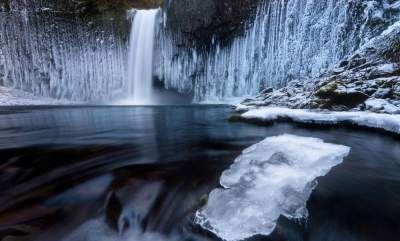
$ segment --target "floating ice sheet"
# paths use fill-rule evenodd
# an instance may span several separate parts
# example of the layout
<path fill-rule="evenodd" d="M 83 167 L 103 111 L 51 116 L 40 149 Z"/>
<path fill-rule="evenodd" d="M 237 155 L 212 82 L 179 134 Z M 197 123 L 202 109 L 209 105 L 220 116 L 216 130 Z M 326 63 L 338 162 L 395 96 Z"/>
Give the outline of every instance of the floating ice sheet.
<path fill-rule="evenodd" d="M 351 148 L 340 145 L 325 143 L 320 139 L 285 134 L 280 136 L 266 138 L 265 140 L 248 148 L 236 159 L 231 167 L 222 174 L 220 181 L 223 188 L 215 189 L 210 193 L 207 205 L 201 210 L 196 213 L 196 222 L 206 229 L 212 232 L 221 238 L 228 241 L 241 240 L 258 234 L 269 235 L 274 229 L 279 216 L 283 215 L 292 219 L 305 218 L 309 215 L 305 204 L 317 183 L 316 178 L 327 174 L 331 168 L 341 163 L 348 154 Z"/>

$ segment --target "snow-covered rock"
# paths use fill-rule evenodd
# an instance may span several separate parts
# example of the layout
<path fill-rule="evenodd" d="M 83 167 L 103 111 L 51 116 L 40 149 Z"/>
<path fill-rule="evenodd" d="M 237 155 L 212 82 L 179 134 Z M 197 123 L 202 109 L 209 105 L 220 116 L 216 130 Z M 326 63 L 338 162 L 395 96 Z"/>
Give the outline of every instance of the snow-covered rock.
<path fill-rule="evenodd" d="M 259 95 L 252 98 L 248 98 L 241 103 L 241 110 L 246 106 L 250 107 L 271 106 L 275 106 L 286 107 L 296 109 L 309 109 L 348 110 L 367 110 L 382 113 L 396 113 L 400 112 L 400 62 L 395 55 L 400 47 L 400 21 L 392 25 L 380 35 L 372 39 L 362 46 L 352 55 L 347 57 L 340 61 L 337 67 L 324 73 L 316 78 L 291 80 L 286 87 L 270 91 L 262 91 Z M 387 108 L 371 108 L 371 101 L 385 101 Z"/>
<path fill-rule="evenodd" d="M 210 194 L 208 202 L 204 208 L 196 213 L 196 222 L 206 229 L 214 233 L 221 238 L 228 241 L 241 240 L 258 234 L 269 235 L 274 229 L 280 215 L 293 219 L 307 218 L 308 214 L 306 203 L 317 183 L 316 178 L 325 175 L 335 166 L 341 163 L 348 154 L 351 148 L 340 145 L 325 143 L 321 139 L 297 136 L 285 134 L 280 136 L 266 138 L 265 140 L 248 148 L 236 159 L 231 167 L 222 174 L 220 181 L 223 188 L 214 189 Z"/>
<path fill-rule="evenodd" d="M 184 35 L 188 34 L 190 38 L 186 38 L 179 33 L 168 28 L 161 28 L 157 37 L 154 75 L 164 82 L 166 87 L 188 93 L 194 93 L 195 101 L 257 94 L 264 87 L 281 87 L 287 84 L 290 80 L 297 79 L 303 80 L 316 77 L 332 68 L 347 55 L 351 55 L 360 47 L 373 38 L 382 34 L 385 29 L 399 20 L 398 4 L 391 0 L 288 0 L 263 0 L 257 9 L 254 19 L 244 24 L 248 25 L 243 34 L 236 37 L 229 44 L 223 44 L 212 34 L 206 37 L 214 37 L 208 50 L 184 47 L 187 40 L 191 43 L 213 24 L 213 20 L 203 26 L 200 32 L 185 31 Z M 211 7 L 215 4 L 223 9 L 229 9 L 223 3 L 236 1 L 209 0 L 204 2 Z M 354 67 L 366 62 L 365 57 L 352 60 L 350 66 Z M 257 0 L 235 0 L 244 4 L 244 8 Z M 176 17 L 164 15 L 166 26 Z M 231 20 L 222 25 L 225 30 Z M 218 12 L 219 7 L 210 8 Z M 233 7 L 231 16 L 237 11 Z M 204 12 L 203 16 L 209 16 Z"/>
<path fill-rule="evenodd" d="M 390 103 L 386 100 L 382 99 L 376 99 L 370 98 L 372 99 L 368 99 L 365 103 L 366 107 L 366 111 L 367 110 L 375 112 L 383 112 L 391 114 L 400 114 L 400 109 L 396 106 Z"/>
<path fill-rule="evenodd" d="M 306 123 L 328 124 L 349 123 L 362 126 L 381 129 L 400 134 L 400 115 L 384 114 L 356 111 L 345 111 L 341 112 L 337 111 L 316 111 L 300 109 L 293 109 L 277 107 L 266 107 L 257 109 L 250 110 L 242 114 L 241 117 L 245 119 L 257 119 L 267 121 L 273 121 L 282 118 L 289 119 L 295 122 Z"/>

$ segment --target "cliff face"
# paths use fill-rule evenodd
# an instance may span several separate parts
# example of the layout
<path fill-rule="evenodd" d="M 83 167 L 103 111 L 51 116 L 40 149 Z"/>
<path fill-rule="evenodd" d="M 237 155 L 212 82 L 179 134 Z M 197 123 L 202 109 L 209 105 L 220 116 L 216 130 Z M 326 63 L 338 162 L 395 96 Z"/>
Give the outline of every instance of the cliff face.
<path fill-rule="evenodd" d="M 132 7 L 143 8 L 156 7 L 162 4 L 163 0 L 104 0 L 100 1 L 88 0 L 79 1 L 61 0 L 1 0 L 0 5 L 0 85 L 24 90 L 39 96 L 94 102 L 108 101 L 123 94 L 126 84 L 126 58 L 130 28 L 130 23 L 126 16 L 126 9 Z M 254 17 L 255 1 L 251 0 L 205 0 L 175 0 L 164 2 L 165 12 L 168 16 L 168 28 L 182 36 L 182 40 L 186 47 L 201 46 L 207 46 L 215 37 L 226 43 L 242 30 L 245 20 Z"/>
<path fill-rule="evenodd" d="M 259 0 L 197 0 L 168 0 L 165 4 L 165 12 L 167 16 L 166 21 L 167 28 L 176 34 L 181 36 L 181 45 L 187 47 L 209 47 L 213 41 L 226 45 L 230 43 L 234 36 L 242 34 L 248 23 L 253 21 L 256 15 L 257 7 L 261 1 Z"/>
<path fill-rule="evenodd" d="M 25 90 L 39 96 L 45 96 L 75 100 L 94 101 L 102 101 L 113 97 L 122 89 L 125 69 L 125 50 L 127 46 L 127 38 L 129 31 L 129 22 L 125 19 L 116 20 L 104 14 L 85 20 L 76 12 L 76 5 L 71 1 L 60 0 L 56 1 L 50 0 L 39 1 L 35 0 L 8 0 L 2 2 L 0 16 L 0 85 Z"/>
<path fill-rule="evenodd" d="M 103 0 L 83 0 L 78 2 L 67 0 L 0 0 L 0 85 L 25 90 L 40 96 L 97 102 L 108 101 L 123 94 L 127 84 L 126 74 L 128 39 L 130 28 L 125 9 L 132 7 L 141 8 L 163 6 L 156 42 L 154 73 L 166 88 L 194 94 L 196 101 L 253 95 L 268 86 L 281 87 L 295 79 L 301 80 L 314 78 L 332 68 L 346 56 L 352 54 L 370 39 L 380 35 L 387 27 L 400 19 L 400 6 L 398 1 L 388 0 L 292 0 L 288 1 L 274 0 Z M 396 55 L 390 58 L 398 59 Z"/>
<path fill-rule="evenodd" d="M 184 19 L 181 27 L 178 22 L 182 17 L 170 21 L 171 15 L 167 14 L 166 27 L 160 32 L 156 70 L 156 75 L 164 82 L 166 87 L 176 89 L 182 92 L 193 92 L 197 101 L 210 101 L 255 95 L 266 87 L 283 87 L 290 81 L 295 79 L 302 80 L 314 78 L 331 69 L 346 56 L 350 55 L 371 39 L 379 35 L 392 24 L 400 19 L 399 2 L 391 0 L 373 0 L 369 1 L 357 0 L 350 1 L 346 0 L 262 0 L 247 22 L 243 21 L 241 25 L 244 29 L 242 34 L 236 34 L 234 39 L 226 44 L 215 36 L 216 41 L 212 46 L 211 50 L 202 48 L 186 48 L 191 44 L 196 45 L 198 37 L 189 37 L 201 32 L 201 36 L 211 36 L 201 31 L 201 26 L 210 26 L 213 21 L 196 21 L 195 14 L 192 18 L 193 25 L 186 26 Z M 201 13 L 212 16 L 224 15 L 211 10 L 212 0 L 203 2 Z M 207 43 L 211 41 L 205 41 L 200 39 L 200 43 Z M 179 25 L 175 29 L 171 23 Z M 181 28 L 181 32 L 173 30 Z M 211 16 L 203 19 L 212 19 Z"/>
<path fill-rule="evenodd" d="M 364 111 L 394 114 L 400 114 L 400 61 L 399 57 L 400 35 L 400 21 L 391 26 L 380 35 L 370 40 L 352 55 L 345 58 L 341 61 L 331 70 L 318 77 L 304 80 L 299 79 L 289 82 L 285 87 L 278 89 L 267 88 L 255 97 L 246 99 L 240 106 L 240 110 L 262 107 L 283 107 L 295 109 L 316 109 Z"/>

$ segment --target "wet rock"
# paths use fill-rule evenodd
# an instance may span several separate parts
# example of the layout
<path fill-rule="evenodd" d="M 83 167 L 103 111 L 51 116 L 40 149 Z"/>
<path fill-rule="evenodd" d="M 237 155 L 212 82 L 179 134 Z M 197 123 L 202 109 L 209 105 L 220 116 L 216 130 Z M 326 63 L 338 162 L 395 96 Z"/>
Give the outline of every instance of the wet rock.
<path fill-rule="evenodd" d="M 32 226 L 26 225 L 15 225 L 17 226 L 0 228 L 0 235 L 1 241 L 25 241 L 32 240 L 32 235 L 41 231 L 37 228 Z"/>
<path fill-rule="evenodd" d="M 347 89 L 345 85 L 334 81 L 327 84 L 323 86 L 318 90 L 316 92 L 314 96 L 316 97 L 314 102 L 318 104 L 320 108 L 332 109 L 337 110 L 344 110 L 353 108 L 364 102 L 369 96 L 362 92 L 351 89 Z"/>
<path fill-rule="evenodd" d="M 332 81 L 334 82 L 330 82 L 324 85 L 318 90 L 316 91 L 315 95 L 318 97 L 323 97 L 321 98 L 328 97 L 338 89 L 338 82 Z"/>
<path fill-rule="evenodd" d="M 392 90 L 389 88 L 381 88 L 377 90 L 373 95 L 374 98 L 379 98 L 384 99 L 392 97 Z"/>
<path fill-rule="evenodd" d="M 109 195 L 105 208 L 105 213 L 106 223 L 112 228 L 117 231 L 118 231 L 118 221 L 123 209 L 122 203 L 121 202 L 117 195 L 113 192 Z"/>
<path fill-rule="evenodd" d="M 368 61 L 364 58 L 358 58 L 351 60 L 351 62 L 349 62 L 347 66 L 348 66 L 348 69 L 352 69 L 360 66 L 366 63 Z"/>
<path fill-rule="evenodd" d="M 273 92 L 273 88 L 269 87 L 271 88 L 266 88 L 262 91 L 261 92 L 260 94 L 263 95 L 265 95 Z"/>
<path fill-rule="evenodd" d="M 378 90 L 375 88 L 368 88 L 364 90 L 364 94 L 365 93 L 370 96 L 371 96 Z"/>
<path fill-rule="evenodd" d="M 340 62 L 339 65 L 340 68 L 346 67 L 349 63 L 349 61 L 348 60 L 344 60 Z"/>

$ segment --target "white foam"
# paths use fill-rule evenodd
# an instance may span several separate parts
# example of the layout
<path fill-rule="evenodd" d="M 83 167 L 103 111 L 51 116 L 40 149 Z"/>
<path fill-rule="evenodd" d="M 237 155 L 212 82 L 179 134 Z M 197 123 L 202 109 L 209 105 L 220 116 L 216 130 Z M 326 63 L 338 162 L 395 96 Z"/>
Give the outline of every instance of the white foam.
<path fill-rule="evenodd" d="M 259 119 L 268 121 L 272 121 L 281 118 L 288 118 L 296 122 L 307 123 L 329 124 L 333 124 L 345 122 L 349 122 L 361 126 L 383 129 L 395 133 L 400 133 L 400 115 L 386 114 L 381 114 L 369 112 L 351 111 L 342 112 L 334 111 L 315 111 L 300 109 L 293 109 L 278 107 L 267 107 L 263 108 L 250 110 L 243 114 L 242 117 L 248 119 Z"/>
<path fill-rule="evenodd" d="M 331 168 L 341 163 L 344 157 L 348 155 L 350 148 L 345 146 L 325 143 L 320 139 L 285 134 L 280 136 L 266 138 L 265 140 L 248 148 L 236 159 L 231 167 L 222 174 L 220 181 L 223 188 L 214 189 L 210 194 L 207 205 L 201 210 L 196 213 L 196 222 L 206 229 L 214 233 L 221 238 L 228 241 L 241 240 L 258 234 L 269 235 L 274 229 L 280 214 L 292 219 L 307 218 L 306 202 L 316 185 L 316 178 L 327 174 Z"/>
<path fill-rule="evenodd" d="M 167 236 L 160 233 L 154 232 L 142 232 L 138 230 L 128 230 L 126 233 L 120 234 L 108 227 L 102 219 L 93 219 L 84 223 L 76 230 L 63 239 L 60 240 L 65 241 L 178 241 L 179 239 L 178 235 L 173 235 Z"/>

